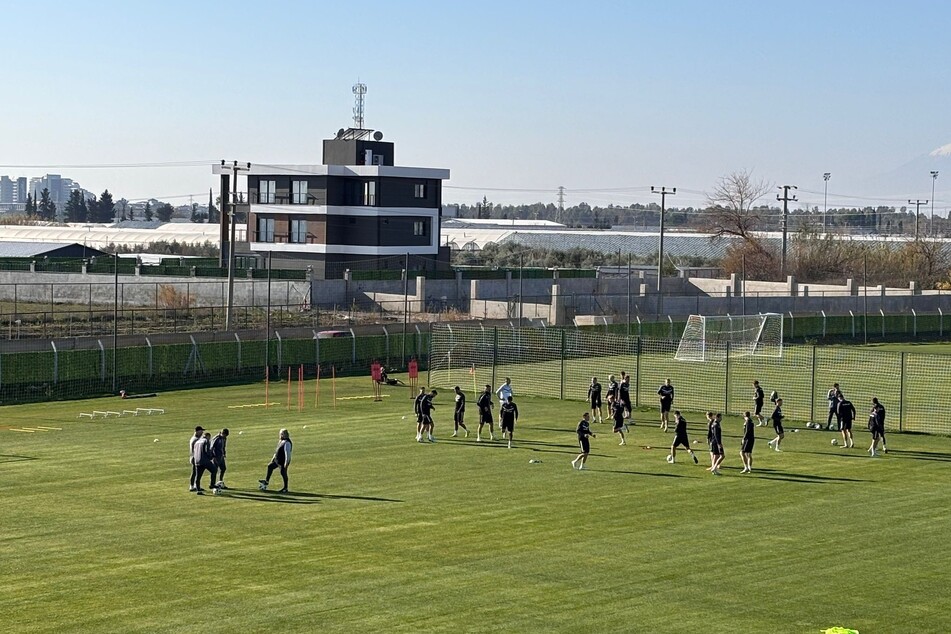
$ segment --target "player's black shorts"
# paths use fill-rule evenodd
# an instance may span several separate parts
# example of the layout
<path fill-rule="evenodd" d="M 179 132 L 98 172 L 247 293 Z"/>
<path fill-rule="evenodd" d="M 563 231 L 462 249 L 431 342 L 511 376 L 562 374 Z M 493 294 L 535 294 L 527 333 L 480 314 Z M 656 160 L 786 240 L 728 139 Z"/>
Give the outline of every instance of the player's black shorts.
<path fill-rule="evenodd" d="M 710 453 L 714 455 L 722 455 L 722 446 L 714 443 L 710 445 Z"/>
<path fill-rule="evenodd" d="M 598 409 L 602 407 L 602 401 L 600 396 L 596 397 L 592 397 L 590 400 L 590 405 L 592 409 Z"/>
<path fill-rule="evenodd" d="M 421 413 L 417 413 L 417 423 L 420 424 L 423 422 L 423 416 Z"/>
<path fill-rule="evenodd" d="M 754 404 L 755 405 L 755 409 L 754 414 L 755 415 L 759 416 L 761 414 L 763 406 L 763 400 L 756 400 Z"/>
<path fill-rule="evenodd" d="M 623 419 L 621 422 L 615 421 L 614 422 L 613 431 L 615 432 L 620 431 L 623 429 L 624 425 Z"/>
<path fill-rule="evenodd" d="M 454 422 L 459 423 L 463 423 L 464 421 L 464 417 L 465 411 L 464 409 L 462 410 L 458 410 L 454 412 Z"/>
<path fill-rule="evenodd" d="M 688 449 L 690 448 L 689 443 L 688 437 L 685 435 L 677 435 L 674 440 L 672 445 L 673 449 L 679 446 L 682 446 Z"/>
<path fill-rule="evenodd" d="M 747 441 L 741 441 L 741 453 L 752 453 L 755 441 L 754 439 Z"/>
<path fill-rule="evenodd" d="M 885 432 L 884 427 L 877 424 L 870 426 L 870 432 L 874 438 L 879 437 L 883 437 Z"/>
<path fill-rule="evenodd" d="M 480 412 L 480 424 L 489 424 L 491 425 L 494 421 L 493 420 L 492 413 L 490 409 L 485 409 Z"/>
<path fill-rule="evenodd" d="M 500 429 L 504 432 L 506 431 L 510 432 L 514 432 L 515 421 L 507 421 L 503 420 L 500 425 Z"/>
<path fill-rule="evenodd" d="M 223 457 L 217 457 L 213 459 L 213 460 L 217 469 L 219 470 L 226 470 L 226 459 Z"/>
<path fill-rule="evenodd" d="M 590 445 L 589 440 L 587 436 L 579 439 L 580 446 L 583 453 L 590 453 Z"/>
<path fill-rule="evenodd" d="M 841 420 L 840 427 L 842 431 L 851 431 L 853 426 L 853 421 L 851 420 Z"/>
<path fill-rule="evenodd" d="M 425 425 L 432 425 L 433 421 L 431 415 L 427 414 L 423 414 L 425 415 L 422 415 L 422 423 Z"/>
<path fill-rule="evenodd" d="M 782 425 L 782 423 L 774 423 L 773 426 L 774 430 L 777 435 L 782 434 L 784 434 L 784 429 Z"/>
<path fill-rule="evenodd" d="M 660 409 L 662 413 L 670 412 L 672 405 L 672 399 L 661 399 L 660 404 Z M 631 402 L 628 399 L 627 403 Z"/>

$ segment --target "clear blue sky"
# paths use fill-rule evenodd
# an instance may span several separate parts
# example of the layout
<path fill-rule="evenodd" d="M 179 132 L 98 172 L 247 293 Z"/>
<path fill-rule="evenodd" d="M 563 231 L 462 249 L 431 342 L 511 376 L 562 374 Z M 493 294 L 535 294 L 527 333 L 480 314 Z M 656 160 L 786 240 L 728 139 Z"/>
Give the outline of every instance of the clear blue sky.
<path fill-rule="evenodd" d="M 445 201 L 554 202 L 558 185 L 568 188 L 567 203 L 626 204 L 650 195 L 605 189 L 665 185 L 698 192 L 710 189 L 720 175 L 747 168 L 771 182 L 799 184 L 803 200 L 814 201 L 825 171 L 834 173 L 829 190 L 861 195 L 869 177 L 888 172 L 951 141 L 951 3 L 938 1 L 878 2 L 637 2 L 485 1 L 464 3 L 436 1 L 296 2 L 4 2 L 0 50 L 5 76 L 0 134 L 0 174 L 63 173 L 97 193 L 105 188 L 130 199 L 194 194 L 202 201 L 215 182 L 208 167 L 96 169 L 51 166 L 219 160 L 223 158 L 265 163 L 320 163 L 321 140 L 352 124 L 352 85 L 358 78 L 367 84 L 366 123 L 396 143 L 397 164 L 450 168 L 452 175 Z M 938 180 L 938 201 L 951 200 L 951 169 Z M 696 205 L 703 196 L 686 192 L 675 202 Z M 920 195 L 930 195 L 930 178 L 924 173 Z"/>

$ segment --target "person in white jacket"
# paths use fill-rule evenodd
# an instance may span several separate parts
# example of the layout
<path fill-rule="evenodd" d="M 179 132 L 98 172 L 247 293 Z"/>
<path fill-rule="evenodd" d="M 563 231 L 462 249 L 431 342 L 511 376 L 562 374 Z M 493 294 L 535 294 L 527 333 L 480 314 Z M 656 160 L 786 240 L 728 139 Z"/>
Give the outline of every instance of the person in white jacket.
<path fill-rule="evenodd" d="M 283 488 L 277 492 L 282 493 L 288 493 L 288 469 L 291 462 L 292 447 L 292 443 L 287 429 L 281 429 L 279 433 L 279 441 L 276 450 L 270 462 L 267 466 L 267 473 L 265 479 L 259 480 L 262 490 L 266 490 L 271 476 L 275 469 L 279 469 L 283 482 Z"/>

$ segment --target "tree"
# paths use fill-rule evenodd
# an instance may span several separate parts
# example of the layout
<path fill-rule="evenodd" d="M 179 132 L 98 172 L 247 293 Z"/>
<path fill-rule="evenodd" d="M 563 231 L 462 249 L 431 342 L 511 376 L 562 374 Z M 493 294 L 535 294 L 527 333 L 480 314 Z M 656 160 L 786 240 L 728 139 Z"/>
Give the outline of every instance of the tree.
<path fill-rule="evenodd" d="M 170 222 L 175 211 L 173 206 L 169 203 L 164 203 L 155 211 L 159 220 L 163 222 Z"/>
<path fill-rule="evenodd" d="M 78 223 L 87 221 L 87 215 L 88 211 L 85 202 L 84 196 L 80 190 L 72 190 L 65 206 L 65 218 L 66 222 Z"/>
<path fill-rule="evenodd" d="M 707 196 L 709 206 L 704 216 L 705 228 L 717 237 L 732 236 L 739 237 L 748 242 L 758 242 L 753 234 L 766 223 L 762 214 L 763 210 L 754 206 L 772 187 L 765 180 L 754 180 L 751 172 L 743 170 L 720 178 L 712 193 Z"/>
<path fill-rule="evenodd" d="M 55 220 L 56 206 L 50 197 L 50 193 L 48 188 L 44 188 L 40 195 L 40 202 L 38 207 L 34 204 L 34 215 L 35 215 L 42 220 Z"/>
<path fill-rule="evenodd" d="M 193 202 L 192 201 L 191 210 L 191 214 L 190 218 L 191 222 L 196 223 L 201 223 L 202 219 L 198 212 L 198 204 Z"/>
<path fill-rule="evenodd" d="M 25 214 L 29 217 L 36 216 L 36 207 L 32 195 L 28 193 L 25 204 Z"/>
<path fill-rule="evenodd" d="M 104 223 L 111 223 L 114 219 L 115 204 L 111 193 L 106 189 L 100 196 L 96 209 L 96 213 L 94 217 L 94 221 Z"/>

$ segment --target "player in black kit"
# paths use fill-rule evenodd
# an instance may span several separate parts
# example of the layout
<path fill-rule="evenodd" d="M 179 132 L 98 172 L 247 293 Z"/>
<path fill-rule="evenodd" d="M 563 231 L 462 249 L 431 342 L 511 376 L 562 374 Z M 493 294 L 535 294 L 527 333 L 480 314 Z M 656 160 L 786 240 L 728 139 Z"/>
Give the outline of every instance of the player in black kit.
<path fill-rule="evenodd" d="M 587 458 L 590 452 L 589 437 L 597 437 L 590 429 L 589 424 L 589 414 L 585 412 L 577 426 L 576 431 L 581 449 L 581 453 L 572 461 L 572 468 L 584 469 Z"/>
<path fill-rule="evenodd" d="M 625 407 L 622 401 L 619 400 L 609 399 L 609 407 L 614 424 L 613 427 L 613 433 L 618 434 L 621 439 L 619 445 L 626 445 L 625 435 L 625 431 L 627 431 L 627 426 L 625 423 Z"/>
<path fill-rule="evenodd" d="M 743 466 L 741 473 L 750 473 L 752 469 L 752 454 L 755 441 L 755 429 L 750 412 L 746 411 L 744 415 L 744 423 L 743 434 L 741 442 L 741 459 Z"/>
<path fill-rule="evenodd" d="M 843 444 L 844 448 L 850 448 L 854 447 L 854 441 L 852 433 L 852 428 L 856 415 L 856 411 L 852 402 L 847 399 L 840 391 L 837 397 L 836 415 L 838 419 L 843 439 Z"/>
<path fill-rule="evenodd" d="M 597 377 L 592 377 L 588 390 L 588 399 L 591 410 L 591 416 L 594 421 L 598 423 L 603 423 L 602 392 L 602 385 L 598 382 Z"/>
<path fill-rule="evenodd" d="M 682 446 L 689 452 L 693 459 L 695 464 L 699 462 L 697 457 L 690 446 L 687 431 L 687 420 L 682 416 L 680 411 L 674 411 L 675 433 L 675 437 L 671 446 L 671 451 L 667 458 L 667 463 L 674 464 L 676 460 L 676 451 L 678 446 Z"/>
<path fill-rule="evenodd" d="M 669 416 L 674 398 L 674 389 L 669 378 L 667 378 L 662 386 L 658 389 L 657 393 L 660 397 L 661 424 L 660 425 L 661 430 L 666 432 L 668 429 Z"/>
<path fill-rule="evenodd" d="M 707 412 L 708 424 L 708 431 L 707 438 L 710 450 L 711 466 L 708 470 L 715 475 L 720 475 L 719 468 L 723 461 L 724 457 L 724 452 L 722 442 L 722 430 L 721 425 L 722 415 L 718 413 L 715 415 L 711 412 Z"/>
<path fill-rule="evenodd" d="M 508 396 L 507 401 L 500 406 L 501 430 L 501 434 L 504 440 L 506 432 L 508 432 L 508 448 L 511 450 L 515 424 L 518 419 L 518 409 L 514 401 L 514 396 Z"/>
<path fill-rule="evenodd" d="M 477 406 L 479 410 L 480 421 L 476 441 L 481 442 L 481 434 L 485 424 L 489 425 L 490 439 L 495 441 L 494 430 L 494 423 L 492 415 L 493 399 L 493 394 L 491 385 L 487 384 L 483 392 L 479 397 L 477 401 Z"/>
<path fill-rule="evenodd" d="M 872 457 L 878 457 L 877 448 L 880 439 L 883 443 L 883 451 L 887 453 L 887 448 L 884 447 L 884 434 L 885 408 L 880 403 L 877 398 L 872 398 L 872 409 L 870 413 L 868 425 L 872 438 L 872 443 L 868 451 Z"/>
<path fill-rule="evenodd" d="M 773 440 L 769 441 L 767 444 L 777 452 L 781 452 L 780 444 L 784 437 L 784 429 L 782 423 L 784 416 L 782 409 L 783 399 L 777 397 L 775 401 L 775 408 L 771 416 L 771 418 L 776 436 Z"/>
<path fill-rule="evenodd" d="M 619 387 L 619 394 L 621 403 L 624 408 L 625 417 L 629 418 L 631 415 L 633 410 L 630 395 L 630 375 L 622 371 L 622 378 Z"/>
<path fill-rule="evenodd" d="M 451 436 L 455 438 L 458 434 L 458 430 L 461 426 L 465 433 L 465 437 L 468 437 L 468 430 L 464 422 L 465 407 L 466 401 L 466 396 L 459 386 L 454 386 L 455 397 L 454 420 L 454 430 Z"/>
<path fill-rule="evenodd" d="M 758 380 L 753 380 L 754 392 L 754 415 L 758 421 L 758 426 L 766 426 L 766 421 L 762 414 L 762 410 L 764 403 L 764 397 L 765 399 L 764 391 L 760 385 Z"/>
<path fill-rule="evenodd" d="M 417 429 L 416 442 L 423 442 L 422 438 L 423 424 L 423 417 L 421 405 L 423 400 L 426 396 L 426 387 L 419 387 L 419 393 L 416 397 L 414 403 L 414 412 L 417 418 Z"/>

